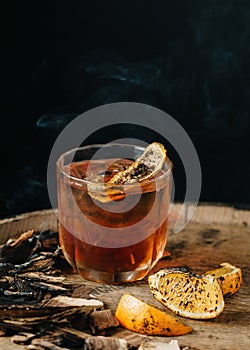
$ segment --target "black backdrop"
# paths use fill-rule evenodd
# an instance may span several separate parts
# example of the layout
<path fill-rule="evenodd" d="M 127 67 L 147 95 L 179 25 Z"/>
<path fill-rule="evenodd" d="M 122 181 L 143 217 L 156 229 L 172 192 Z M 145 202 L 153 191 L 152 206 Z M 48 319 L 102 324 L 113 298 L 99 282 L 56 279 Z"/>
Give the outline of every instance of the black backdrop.
<path fill-rule="evenodd" d="M 27 211 L 50 207 L 46 184 L 46 168 L 51 148 L 58 134 L 66 124 L 82 112 L 99 105 L 120 101 L 131 101 L 149 104 L 160 108 L 174 117 L 186 129 L 196 148 L 201 161 L 203 180 L 201 200 L 242 205 L 250 204 L 250 169 L 249 156 L 250 104 L 250 2 L 246 0 L 170 1 L 166 0 L 146 1 L 132 1 L 53 1 L 48 3 L 40 1 L 11 3 L 3 16 L 6 20 L 2 53 L 7 62 L 3 65 L 4 77 L 1 127 L 0 218 Z M 185 188 L 185 180 L 181 163 L 176 155 L 169 152 L 175 165 L 176 200 L 182 200 Z M 117 130 L 105 130 L 89 138 L 88 142 L 106 142 L 117 136 Z M 133 135 L 138 138 L 140 131 L 128 125 L 119 130 L 124 137 Z M 155 136 L 145 133 L 146 142 Z"/>

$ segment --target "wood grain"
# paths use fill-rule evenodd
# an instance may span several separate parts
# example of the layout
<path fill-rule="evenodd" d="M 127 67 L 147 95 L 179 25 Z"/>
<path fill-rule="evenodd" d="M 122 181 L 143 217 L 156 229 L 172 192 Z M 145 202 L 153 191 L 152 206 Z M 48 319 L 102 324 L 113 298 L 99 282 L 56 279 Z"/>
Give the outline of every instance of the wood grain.
<path fill-rule="evenodd" d="M 193 219 L 181 232 L 173 234 L 170 226 L 168 237 L 167 250 L 171 253 L 168 257 L 161 260 L 154 269 L 154 271 L 170 266 L 189 266 L 194 272 L 202 273 L 217 266 L 223 262 L 229 262 L 242 268 L 243 276 L 243 285 L 237 294 L 225 300 L 225 309 L 219 317 L 213 320 L 200 321 L 181 318 L 181 320 L 193 328 L 193 332 L 184 336 L 176 337 L 181 348 L 188 347 L 189 350 L 235 350 L 241 348 L 246 349 L 250 348 L 250 298 L 249 294 L 250 286 L 250 224 L 250 211 L 238 211 L 232 208 L 211 206 L 204 205 L 199 207 L 197 212 Z M 104 302 L 106 306 L 115 311 L 120 298 L 125 293 L 130 293 L 159 308 L 164 309 L 164 306 L 155 300 L 150 291 L 146 280 L 122 285 L 107 285 L 83 280 L 78 274 L 67 276 L 68 279 L 78 280 L 91 288 L 91 293 Z M 48 210 L 46 213 L 42 212 L 39 220 L 39 214 L 35 214 L 35 221 L 32 220 L 32 213 L 24 217 L 16 218 L 11 224 L 10 219 L 0 222 L 1 232 L 5 232 L 4 225 L 7 229 L 8 238 L 16 232 L 20 233 L 20 227 L 24 230 L 32 228 L 38 229 L 42 226 L 46 228 L 56 227 L 56 217 Z M 135 343 L 144 337 L 123 329 L 119 328 L 113 337 L 121 337 Z M 0 337 L 0 350 L 11 350 L 22 349 L 22 347 L 12 344 L 8 337 Z M 153 337 L 159 340 L 169 342 L 172 338 Z M 231 224 L 229 216 L 232 216 Z M 1 233 L 0 238 L 4 239 Z"/>

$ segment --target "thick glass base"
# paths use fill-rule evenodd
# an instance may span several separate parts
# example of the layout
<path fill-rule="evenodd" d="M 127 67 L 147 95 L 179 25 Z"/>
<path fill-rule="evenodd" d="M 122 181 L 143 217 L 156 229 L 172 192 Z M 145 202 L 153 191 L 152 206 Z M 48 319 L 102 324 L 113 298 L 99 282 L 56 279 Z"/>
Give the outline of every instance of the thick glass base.
<path fill-rule="evenodd" d="M 127 282 L 131 282 L 143 279 L 151 269 L 152 266 L 147 265 L 133 271 L 127 271 L 112 273 L 102 271 L 98 271 L 89 269 L 79 268 L 78 271 L 83 278 L 89 280 L 97 282 L 101 282 L 109 284 L 123 283 Z"/>

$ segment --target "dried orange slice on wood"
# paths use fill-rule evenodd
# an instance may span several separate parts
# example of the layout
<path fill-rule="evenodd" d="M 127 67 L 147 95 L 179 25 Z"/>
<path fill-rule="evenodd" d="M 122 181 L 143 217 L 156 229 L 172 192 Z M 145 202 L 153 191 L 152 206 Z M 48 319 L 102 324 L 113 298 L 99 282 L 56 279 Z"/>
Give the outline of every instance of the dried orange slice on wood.
<path fill-rule="evenodd" d="M 120 171 L 111 178 L 107 183 L 99 184 L 95 184 L 93 183 L 88 185 L 88 191 L 91 197 L 101 202 L 106 203 L 111 201 L 116 195 L 122 197 L 123 192 L 122 185 L 127 184 L 132 184 L 137 182 L 141 182 L 148 179 L 152 177 L 161 169 L 162 169 L 163 165 L 166 160 L 166 151 L 163 145 L 157 142 L 153 142 L 147 147 L 140 157 L 137 158 L 129 167 L 124 170 Z M 169 161 L 170 167 L 172 163 Z"/>
<path fill-rule="evenodd" d="M 129 294 L 124 294 L 120 300 L 115 315 L 118 320 L 123 327 L 132 331 L 143 334 L 150 335 L 157 335 L 174 336 L 183 335 L 188 333 L 192 331 L 192 328 L 180 322 L 178 318 L 150 305 L 135 297 Z"/>
<path fill-rule="evenodd" d="M 210 275 L 204 276 L 199 276 L 184 268 L 168 268 L 160 271 L 154 274 L 149 276 L 148 280 L 151 291 L 155 298 L 175 313 L 187 318 L 198 319 L 208 319 L 216 317 L 224 310 L 224 298 L 219 284 L 216 278 Z"/>
<path fill-rule="evenodd" d="M 216 278 L 222 290 L 224 297 L 230 296 L 234 294 L 239 290 L 242 283 L 242 273 L 240 268 L 226 262 L 219 265 L 219 268 L 212 270 L 206 272 L 205 275 L 210 275 Z"/>

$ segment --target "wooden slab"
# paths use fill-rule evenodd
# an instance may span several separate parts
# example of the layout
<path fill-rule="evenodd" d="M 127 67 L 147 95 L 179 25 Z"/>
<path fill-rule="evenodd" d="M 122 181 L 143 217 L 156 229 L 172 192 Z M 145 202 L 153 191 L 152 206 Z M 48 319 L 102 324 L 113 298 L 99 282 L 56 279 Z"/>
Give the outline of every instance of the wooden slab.
<path fill-rule="evenodd" d="M 155 270 L 168 266 L 188 266 L 197 273 L 201 273 L 216 266 L 222 262 L 228 262 L 240 266 L 243 272 L 243 283 L 241 289 L 236 295 L 226 299 L 225 309 L 219 317 L 213 320 L 202 321 L 183 319 L 184 322 L 193 328 L 193 332 L 184 336 L 176 337 L 181 348 L 186 347 L 190 350 L 223 350 L 250 349 L 250 298 L 249 294 L 250 280 L 250 210 L 237 210 L 232 207 L 200 205 L 197 210 L 192 221 L 181 232 L 174 234 L 169 230 L 167 249 L 171 254 L 168 258 L 162 259 L 155 268 Z M 146 280 L 122 285 L 106 285 L 87 281 L 76 275 L 71 275 L 67 278 L 77 280 L 91 287 L 91 293 L 102 300 L 108 307 L 115 311 L 120 298 L 125 293 L 130 293 L 159 308 L 164 309 L 162 305 L 154 299 L 150 291 Z M 56 228 L 56 218 L 51 210 L 27 214 L 0 222 L 0 243 L 12 236 L 23 231 L 27 229 Z M 22 347 L 11 343 L 10 339 L 6 337 L 1 337 L 0 342 L 0 350 L 9 350 L 22 349 Z M 134 338 L 134 333 L 120 328 L 113 336 L 128 339 Z M 172 338 L 153 337 L 158 340 L 169 342 Z M 142 336 L 136 334 L 136 340 L 138 340 Z M 178 206 L 174 206 L 177 211 Z"/>

